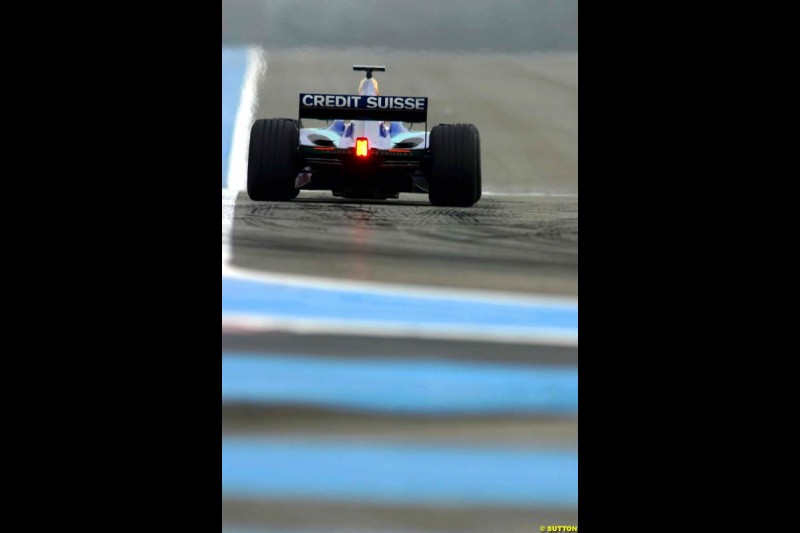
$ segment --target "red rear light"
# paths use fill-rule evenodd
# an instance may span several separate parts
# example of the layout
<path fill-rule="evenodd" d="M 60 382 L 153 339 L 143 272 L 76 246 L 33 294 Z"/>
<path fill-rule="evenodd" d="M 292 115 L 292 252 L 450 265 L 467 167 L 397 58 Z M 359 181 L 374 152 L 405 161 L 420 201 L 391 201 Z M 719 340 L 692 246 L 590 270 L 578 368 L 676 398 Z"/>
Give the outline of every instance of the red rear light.
<path fill-rule="evenodd" d="M 356 143 L 356 155 L 359 157 L 367 157 L 369 152 L 368 139 L 363 137 L 361 138 L 357 138 Z"/>

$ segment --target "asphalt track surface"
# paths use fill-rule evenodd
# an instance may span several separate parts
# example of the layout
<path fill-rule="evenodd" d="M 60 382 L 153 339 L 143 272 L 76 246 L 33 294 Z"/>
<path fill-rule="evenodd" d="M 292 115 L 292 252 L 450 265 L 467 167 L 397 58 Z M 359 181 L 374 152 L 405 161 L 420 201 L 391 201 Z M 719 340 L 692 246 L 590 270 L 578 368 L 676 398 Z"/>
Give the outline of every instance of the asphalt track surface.
<path fill-rule="evenodd" d="M 399 200 L 363 201 L 335 198 L 330 193 L 305 191 L 293 202 L 253 202 L 241 191 L 225 216 L 229 217 L 228 264 L 243 271 L 324 278 L 351 283 L 385 283 L 522 296 L 543 296 L 578 300 L 577 53 L 509 54 L 397 51 L 366 49 L 272 49 L 266 51 L 265 70 L 260 77 L 256 99 L 255 118 L 296 116 L 298 92 L 351 93 L 359 77 L 349 69 L 353 63 L 386 64 L 389 70 L 379 78 L 382 94 L 425 95 L 432 99 L 429 127 L 437 123 L 474 122 L 481 131 L 485 196 L 472 208 L 432 207 L 425 195 L 402 194 Z M 222 400 L 223 438 L 269 439 L 272 447 L 299 442 L 335 447 L 430 446 L 445 449 L 496 449 L 499 459 L 510 450 L 578 452 L 578 422 L 575 414 L 508 412 L 494 413 L 386 413 L 307 403 L 260 403 Z M 358 498 L 320 498 L 286 493 L 254 497 L 226 492 L 223 474 L 222 531 L 482 532 L 487 531 L 532 532 L 542 525 L 578 525 L 577 505 L 510 505 L 502 501 L 464 502 L 365 501 Z M 577 370 L 578 346 L 531 342 L 505 342 L 328 333 L 301 333 L 281 330 L 241 331 L 222 329 L 222 359 L 235 353 L 255 358 L 279 354 L 328 362 L 389 360 L 416 363 L 489 364 Z"/>
<path fill-rule="evenodd" d="M 252 202 L 243 191 L 237 198 L 234 211 L 232 238 L 232 264 L 243 268 L 359 280 L 574 296 L 578 290 L 578 202 L 576 197 L 541 197 L 485 196 L 472 208 L 432 207 L 426 195 L 403 194 L 399 200 L 377 201 L 359 201 L 339 199 L 326 192 L 306 191 L 293 202 Z"/>

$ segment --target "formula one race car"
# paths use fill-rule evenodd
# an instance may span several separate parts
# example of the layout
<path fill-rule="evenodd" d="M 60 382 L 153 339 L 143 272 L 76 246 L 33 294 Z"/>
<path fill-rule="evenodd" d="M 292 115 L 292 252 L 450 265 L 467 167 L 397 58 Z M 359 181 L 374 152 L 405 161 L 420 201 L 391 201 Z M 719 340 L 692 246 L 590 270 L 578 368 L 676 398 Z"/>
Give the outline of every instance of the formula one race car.
<path fill-rule="evenodd" d="M 428 193 L 431 204 L 439 206 L 473 206 L 481 197 L 480 136 L 473 124 L 439 124 L 429 132 L 407 129 L 403 124 L 427 123 L 428 98 L 422 97 L 380 96 L 377 81 L 372 76 L 373 71 L 385 71 L 385 66 L 355 65 L 352 70 L 367 72 L 359 85 L 357 95 L 322 94 L 304 93 L 299 95 L 299 120 L 280 118 L 256 120 L 251 129 L 248 166 L 247 189 L 250 199 L 286 201 L 296 198 L 300 190 L 330 190 L 337 197 L 368 199 L 398 198 L 399 193 Z M 302 119 L 328 120 L 328 127 L 303 128 Z"/>

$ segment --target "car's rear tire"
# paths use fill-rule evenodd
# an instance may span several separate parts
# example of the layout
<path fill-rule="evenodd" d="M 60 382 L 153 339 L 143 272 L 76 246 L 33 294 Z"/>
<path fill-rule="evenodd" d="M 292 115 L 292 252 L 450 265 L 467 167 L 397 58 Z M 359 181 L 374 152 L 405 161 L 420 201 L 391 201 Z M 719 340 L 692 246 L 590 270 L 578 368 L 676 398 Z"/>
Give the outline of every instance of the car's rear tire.
<path fill-rule="evenodd" d="M 476 132 L 478 133 L 478 146 L 477 150 L 478 154 L 478 167 L 477 190 L 477 197 L 476 202 L 480 200 L 482 196 L 482 176 L 481 156 L 480 137 L 479 133 L 476 128 Z"/>
<path fill-rule="evenodd" d="M 435 126 L 430 132 L 430 156 L 429 199 L 433 205 L 440 206 L 468 207 L 474 205 L 481 196 L 480 140 L 477 128 L 471 124 L 449 124 Z"/>
<path fill-rule="evenodd" d="M 298 173 L 297 156 L 297 149 L 299 142 L 299 128 L 297 120 L 277 118 L 256 120 L 251 129 L 248 162 L 247 191 L 250 198 L 256 201 L 287 201 L 297 196 L 297 190 L 294 185 Z"/>

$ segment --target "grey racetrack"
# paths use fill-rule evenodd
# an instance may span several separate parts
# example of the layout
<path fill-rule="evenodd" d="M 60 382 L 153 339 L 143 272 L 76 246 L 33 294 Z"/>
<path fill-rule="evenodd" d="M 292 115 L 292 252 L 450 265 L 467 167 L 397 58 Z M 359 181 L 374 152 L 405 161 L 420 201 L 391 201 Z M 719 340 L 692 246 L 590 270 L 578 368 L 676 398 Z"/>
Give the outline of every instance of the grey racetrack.
<path fill-rule="evenodd" d="M 376 201 L 357 201 L 334 198 L 330 193 L 308 191 L 292 202 L 252 202 L 244 192 L 238 196 L 233 219 L 233 264 L 244 268 L 361 280 L 572 296 L 577 295 L 578 253 L 577 197 L 515 197 L 485 196 L 473 208 L 447 208 L 431 206 L 425 195 L 403 194 L 400 200 Z"/>

